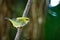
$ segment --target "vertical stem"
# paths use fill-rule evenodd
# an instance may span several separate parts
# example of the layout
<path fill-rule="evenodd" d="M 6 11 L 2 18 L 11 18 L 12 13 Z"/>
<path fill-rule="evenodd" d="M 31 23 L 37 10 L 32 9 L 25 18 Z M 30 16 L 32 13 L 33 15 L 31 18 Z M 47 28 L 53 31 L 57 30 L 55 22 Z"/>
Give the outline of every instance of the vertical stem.
<path fill-rule="evenodd" d="M 19 40 L 19 39 L 21 35 L 22 29 L 18 28 L 17 27 L 17 32 L 14 40 Z"/>
<path fill-rule="evenodd" d="M 23 16 L 27 16 L 27 14 L 28 14 L 31 2 L 31 0 L 28 0 L 27 4 L 26 5 L 25 9 L 22 16 L 25 17 Z"/>

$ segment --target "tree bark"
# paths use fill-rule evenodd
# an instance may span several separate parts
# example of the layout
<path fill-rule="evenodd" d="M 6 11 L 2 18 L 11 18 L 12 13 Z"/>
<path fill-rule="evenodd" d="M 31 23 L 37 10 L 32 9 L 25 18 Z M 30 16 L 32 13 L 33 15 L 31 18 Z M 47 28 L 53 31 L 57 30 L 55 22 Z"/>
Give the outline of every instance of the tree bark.
<path fill-rule="evenodd" d="M 5 20 L 5 16 L 6 17 L 9 16 L 7 17 L 12 17 L 11 13 L 12 13 L 8 6 L 8 3 L 10 5 L 11 4 L 12 5 L 10 1 L 10 3 L 6 0 L 0 0 L 0 40 L 9 40 L 8 36 L 9 38 L 8 33 L 9 29 L 11 25 L 10 24 L 10 23 Z M 9 7 L 12 8 L 12 6 Z"/>
<path fill-rule="evenodd" d="M 42 40 L 42 36 L 44 36 L 42 34 L 44 26 L 45 19 L 48 6 L 49 2 L 49 0 L 32 0 L 32 4 L 31 8 L 32 14 L 31 12 L 33 19 L 33 32 L 32 35 L 33 33 L 32 38 L 31 40 Z"/>

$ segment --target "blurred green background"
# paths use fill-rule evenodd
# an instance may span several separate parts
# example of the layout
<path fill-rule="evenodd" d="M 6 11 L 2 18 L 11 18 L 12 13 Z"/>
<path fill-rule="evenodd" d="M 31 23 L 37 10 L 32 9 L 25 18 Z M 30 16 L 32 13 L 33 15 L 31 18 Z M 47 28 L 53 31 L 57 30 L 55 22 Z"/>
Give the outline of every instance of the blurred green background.
<path fill-rule="evenodd" d="M 49 8 L 50 11 L 53 11 L 51 12 L 48 11 L 47 16 L 46 14 L 46 19 L 45 28 L 45 32 L 44 36 L 45 34 L 45 39 L 43 40 L 60 40 L 60 4 L 55 7 Z M 54 17 L 54 15 L 55 15 L 55 16 Z"/>
<path fill-rule="evenodd" d="M 46 21 L 45 21 L 45 26 L 44 26 L 44 29 L 43 29 L 44 31 L 43 31 L 43 37 L 45 38 L 43 40 L 60 40 L 60 4 L 55 7 L 50 8 L 48 10 L 51 10 L 46 13 Z M 22 16 L 22 13 L 23 13 L 25 7 L 27 2 L 27 0 L 14 0 L 13 6 L 10 5 L 11 6 L 11 10 L 9 9 L 10 12 L 12 10 L 12 13 L 10 13 L 10 14 L 8 13 L 7 14 L 9 14 L 8 16 L 11 14 L 12 16 L 11 18 L 19 17 Z M 9 37 L 9 40 L 14 40 L 15 36 L 16 35 L 17 29 L 15 28 L 11 25 L 11 27 L 10 26 L 6 26 L 6 24 L 8 25 L 7 22 L 5 24 L 3 24 L 4 22 L 3 21 L 4 21 L 4 19 L 2 19 L 3 20 L 2 23 L 0 24 L 1 27 L 0 27 L 0 32 L 2 32 L 0 33 L 0 37 L 2 36 L 2 37 L 7 35 L 3 35 L 4 34 L 4 31 L 6 33 L 6 31 L 8 29 L 7 27 L 10 27 L 9 30 L 7 31 L 8 33 L 7 33 Z M 21 40 L 25 39 L 26 40 L 25 37 L 23 36 L 23 33 L 24 31 L 22 31 Z M 4 7 L 2 7 L 2 9 L 0 8 L 0 12 L 2 10 L 3 13 L 5 13 L 4 8 L 5 8 L 5 6 Z M 6 0 L 5 0 L 5 2 L 2 3 L 2 6 L 5 5 Z M 30 15 L 32 15 L 32 14 L 28 14 L 29 17 L 30 17 Z M 1 26 L 1 24 L 3 24 L 4 26 Z M 3 17 L 2 18 L 6 17 L 6 15 Z M 7 8 L 9 8 L 9 6 L 8 7 L 6 6 Z M 0 16 L 1 16 L 1 13 L 0 13 Z M 31 23 L 32 25 L 34 24 Z M 8 3 L 6 3 L 8 5 Z M 3 31 L 1 31 L 2 29 Z M 0 18 L 1 19 L 1 17 Z M 3 28 L 1 29 L 1 28 Z M 0 39 L 2 39 L 0 38 Z M 9 1 L 8 1 L 9 2 Z M 11 2 L 10 2 L 11 3 Z M 33 8 L 34 8 L 34 7 Z M 3 9 L 3 10 L 2 9 Z M 3 11 L 4 11 L 4 12 Z M 8 11 L 7 11 L 8 12 Z M 3 15 L 3 14 L 2 14 Z M 32 19 L 32 18 L 31 18 Z M 10 23 L 11 24 L 11 23 Z M 3 33 L 3 34 L 2 34 Z M 2 35 L 1 35 L 2 34 Z M 31 36 L 31 35 L 30 36 Z"/>

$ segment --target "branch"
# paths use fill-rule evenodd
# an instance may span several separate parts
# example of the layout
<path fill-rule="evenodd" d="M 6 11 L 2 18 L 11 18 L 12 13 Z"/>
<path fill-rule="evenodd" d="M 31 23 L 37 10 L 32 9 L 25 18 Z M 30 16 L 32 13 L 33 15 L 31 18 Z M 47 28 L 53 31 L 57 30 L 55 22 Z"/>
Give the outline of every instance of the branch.
<path fill-rule="evenodd" d="M 26 15 L 28 14 L 31 2 L 31 0 L 28 0 L 27 4 L 23 13 L 22 17 L 28 16 Z M 18 28 L 17 27 L 17 31 L 16 36 L 14 40 L 19 40 L 19 39 L 21 35 L 22 29 Z"/>
<path fill-rule="evenodd" d="M 19 40 L 19 39 L 21 35 L 22 29 L 18 28 L 17 27 L 17 32 L 14 40 Z"/>
<path fill-rule="evenodd" d="M 31 3 L 31 0 L 28 0 L 27 4 L 24 11 L 22 16 L 24 17 L 28 15 L 26 14 L 28 14 Z"/>

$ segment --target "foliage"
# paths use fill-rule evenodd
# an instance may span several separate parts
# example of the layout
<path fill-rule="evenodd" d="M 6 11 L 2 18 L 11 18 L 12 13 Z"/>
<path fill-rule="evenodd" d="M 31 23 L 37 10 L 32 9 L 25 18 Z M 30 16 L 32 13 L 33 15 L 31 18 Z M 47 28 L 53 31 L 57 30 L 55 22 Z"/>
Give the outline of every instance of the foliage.
<path fill-rule="evenodd" d="M 60 40 L 60 5 L 57 6 L 49 9 L 52 11 L 51 14 L 48 12 L 46 18 L 45 31 L 45 39 L 43 40 Z M 53 14 L 53 12 L 57 13 L 55 14 L 56 16 L 51 15 Z"/>

